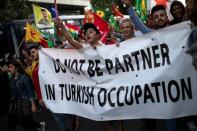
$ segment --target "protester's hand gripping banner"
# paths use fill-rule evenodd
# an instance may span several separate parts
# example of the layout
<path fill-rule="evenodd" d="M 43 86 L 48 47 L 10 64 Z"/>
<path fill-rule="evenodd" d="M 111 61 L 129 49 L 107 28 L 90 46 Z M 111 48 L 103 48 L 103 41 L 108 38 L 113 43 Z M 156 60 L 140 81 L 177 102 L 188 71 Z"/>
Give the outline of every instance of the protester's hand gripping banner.
<path fill-rule="evenodd" d="M 70 49 L 65 50 L 55 49 L 42 49 L 39 54 L 40 55 L 39 68 L 39 77 L 43 99 L 46 105 L 52 112 L 78 115 L 87 118 L 95 120 L 137 119 L 140 118 L 155 118 L 164 119 L 181 117 L 191 115 L 197 115 L 197 79 L 197 73 L 192 65 L 192 59 L 189 55 L 185 53 L 186 49 L 186 41 L 191 30 L 188 21 L 180 24 L 172 26 L 138 37 L 120 43 L 120 47 L 116 47 L 115 45 L 104 45 L 96 48 L 96 50 L 89 47 L 80 50 Z"/>

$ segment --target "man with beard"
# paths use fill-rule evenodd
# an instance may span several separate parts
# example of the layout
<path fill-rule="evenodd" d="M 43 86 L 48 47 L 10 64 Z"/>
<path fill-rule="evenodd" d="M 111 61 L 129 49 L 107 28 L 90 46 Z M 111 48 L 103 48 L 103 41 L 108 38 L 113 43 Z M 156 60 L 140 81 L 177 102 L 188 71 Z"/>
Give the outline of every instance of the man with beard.
<path fill-rule="evenodd" d="M 154 29 L 158 29 L 163 28 L 169 25 L 169 21 L 165 7 L 162 5 L 157 5 L 152 8 L 151 13 L 153 20 L 154 25 Z M 122 0 L 122 2 L 126 7 L 127 9 L 128 7 L 128 12 L 131 20 L 134 24 L 136 28 L 140 30 L 143 34 L 148 33 L 152 31 L 153 30 L 149 28 L 145 25 L 144 24 L 139 18 L 136 14 L 134 9 L 132 5 L 133 2 L 134 4 L 133 0 Z"/>
<path fill-rule="evenodd" d="M 152 16 L 155 28 L 156 29 L 164 28 L 165 27 L 169 25 L 169 20 L 167 14 L 167 13 L 164 6 L 162 5 L 157 5 L 153 7 L 151 11 Z"/>
<path fill-rule="evenodd" d="M 43 18 L 39 20 L 38 24 L 45 25 L 49 25 L 50 27 L 50 23 L 47 12 L 45 9 L 41 9 L 41 13 Z"/>
<path fill-rule="evenodd" d="M 149 28 L 145 25 L 144 24 L 136 14 L 134 9 L 132 5 L 134 2 L 134 0 L 121 0 L 121 2 L 126 6 L 124 7 L 128 8 L 128 13 L 132 22 L 133 22 L 134 26 L 138 29 L 144 34 L 154 31 L 154 29 L 160 29 L 168 26 L 170 21 L 169 21 L 165 7 L 166 6 L 161 5 L 157 5 L 153 7 L 151 11 L 151 15 L 153 20 L 154 28 L 152 29 Z M 170 119 L 168 120 L 164 120 L 165 127 L 165 131 L 175 131 L 176 129 L 176 120 L 174 119 Z M 147 131 L 156 131 L 156 120 L 152 119 L 145 119 L 143 120 L 146 124 L 146 127 Z"/>

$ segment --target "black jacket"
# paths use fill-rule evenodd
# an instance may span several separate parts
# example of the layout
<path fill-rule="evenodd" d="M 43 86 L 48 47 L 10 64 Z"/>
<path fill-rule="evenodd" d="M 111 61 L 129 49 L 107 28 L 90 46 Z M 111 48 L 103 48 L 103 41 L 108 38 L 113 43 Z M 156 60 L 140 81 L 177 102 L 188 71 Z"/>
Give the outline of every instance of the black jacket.
<path fill-rule="evenodd" d="M 4 72 L 0 72 L 0 118 L 4 116 L 6 113 L 7 112 L 8 112 L 11 99 L 11 95 L 9 81 L 7 73 L 3 71 Z"/>

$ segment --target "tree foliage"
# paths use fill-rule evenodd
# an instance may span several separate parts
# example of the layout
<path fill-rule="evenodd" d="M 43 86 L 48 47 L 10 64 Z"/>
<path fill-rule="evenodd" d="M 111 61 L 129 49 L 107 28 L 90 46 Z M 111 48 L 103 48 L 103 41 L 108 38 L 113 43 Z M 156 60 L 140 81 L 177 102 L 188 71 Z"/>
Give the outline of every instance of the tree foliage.
<path fill-rule="evenodd" d="M 29 2 L 27 1 L 29 0 L 1 0 L 0 3 L 0 23 L 2 24 L 6 24 L 4 23 L 9 22 L 13 20 L 19 19 L 23 19 L 28 18 L 28 15 L 32 13 L 32 9 L 30 8 L 32 8 Z"/>
<path fill-rule="evenodd" d="M 123 6 L 121 2 L 121 0 L 92 0 L 90 1 L 93 7 L 104 8 L 102 9 L 110 10 L 112 8 L 112 4 L 115 4 L 123 14 L 126 14 L 127 12 L 125 8 Z"/>

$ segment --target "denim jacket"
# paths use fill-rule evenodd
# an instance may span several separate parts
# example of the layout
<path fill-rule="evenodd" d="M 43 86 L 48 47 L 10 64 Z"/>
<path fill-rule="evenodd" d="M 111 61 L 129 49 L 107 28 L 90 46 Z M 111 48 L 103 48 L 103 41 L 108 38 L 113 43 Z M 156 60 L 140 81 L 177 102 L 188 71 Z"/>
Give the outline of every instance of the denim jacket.
<path fill-rule="evenodd" d="M 19 74 L 17 77 L 17 79 L 12 78 L 10 79 L 11 91 L 11 95 L 12 99 L 17 99 L 26 98 L 30 100 L 31 101 L 35 100 L 34 99 L 34 95 L 33 86 L 32 80 L 25 74 Z"/>
<path fill-rule="evenodd" d="M 149 28 L 145 25 L 144 24 L 136 14 L 134 9 L 132 6 L 128 9 L 128 13 L 129 15 L 131 20 L 136 28 L 140 30 L 143 34 L 149 33 L 149 32 L 153 31 L 153 30 Z"/>

